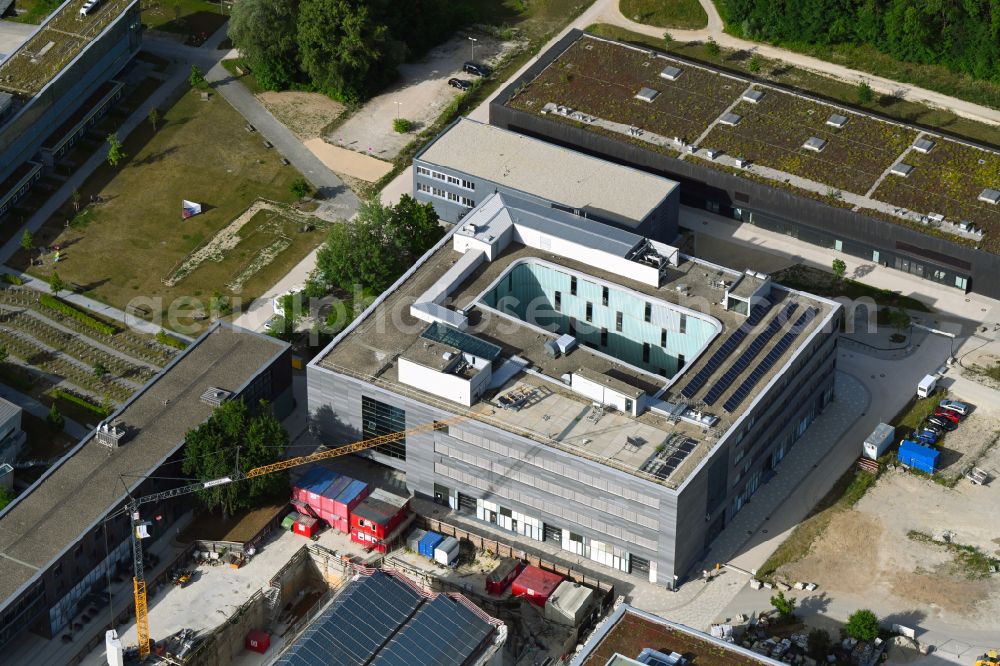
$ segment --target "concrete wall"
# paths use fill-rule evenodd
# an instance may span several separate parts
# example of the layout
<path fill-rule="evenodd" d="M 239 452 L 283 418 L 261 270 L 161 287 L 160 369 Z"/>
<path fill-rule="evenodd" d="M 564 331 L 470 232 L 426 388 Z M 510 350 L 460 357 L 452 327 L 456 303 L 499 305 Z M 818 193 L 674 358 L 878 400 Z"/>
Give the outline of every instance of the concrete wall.
<path fill-rule="evenodd" d="M 490 123 L 617 163 L 633 167 L 681 182 L 680 204 L 704 208 L 708 202 L 723 214 L 732 215 L 734 209 L 771 215 L 803 228 L 835 235 L 839 238 L 862 243 L 871 249 L 911 256 L 931 266 L 963 271 L 970 276 L 969 290 L 1000 299 L 1000 256 L 965 246 L 906 227 L 802 196 L 790 190 L 752 181 L 702 164 L 695 159 L 681 161 L 661 153 L 569 124 L 504 106 L 516 89 L 534 78 L 580 36 L 578 31 L 573 31 L 543 55 L 520 77 L 505 88 L 490 104 Z M 899 242 L 914 247 L 916 252 L 898 247 Z"/>

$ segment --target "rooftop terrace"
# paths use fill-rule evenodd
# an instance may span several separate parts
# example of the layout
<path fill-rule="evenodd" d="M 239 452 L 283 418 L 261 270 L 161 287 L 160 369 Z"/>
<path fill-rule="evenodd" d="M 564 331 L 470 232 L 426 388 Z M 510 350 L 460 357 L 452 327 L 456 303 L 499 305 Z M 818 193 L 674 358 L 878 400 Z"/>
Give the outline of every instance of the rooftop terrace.
<path fill-rule="evenodd" d="M 837 203 L 909 226 L 949 235 L 950 239 L 1000 254 L 1000 205 L 979 199 L 985 189 L 1000 189 L 1000 153 L 769 86 L 644 49 L 583 34 L 534 79 L 517 89 L 506 105 L 682 159 L 797 190 L 811 197 L 829 201 L 832 192 Z M 635 98 L 643 87 L 659 92 L 650 102 Z M 900 161 L 914 167 L 905 177 L 891 170 Z"/>
<path fill-rule="evenodd" d="M 179 448 L 187 431 L 206 420 L 213 409 L 200 398 L 209 386 L 236 392 L 287 347 L 284 343 L 268 337 L 234 328 L 228 324 L 217 324 L 165 369 L 113 416 L 113 421 L 124 426 L 129 434 L 119 449 L 112 450 L 88 436 L 40 479 L 35 486 L 0 513 L 0 600 L 6 600 L 101 519 L 121 498 L 120 474 L 140 474 L 153 469 Z"/>
<path fill-rule="evenodd" d="M 78 55 L 109 25 L 137 0 L 102 0 L 87 16 L 81 16 L 80 11 L 87 0 L 66 0 L 38 29 L 24 44 L 0 64 L 0 89 L 25 97 L 32 97 L 61 72 L 64 67 Z"/>
<path fill-rule="evenodd" d="M 793 354 L 797 345 L 820 327 L 835 307 L 831 302 L 781 288 L 753 275 L 745 282 L 759 289 L 769 285 L 771 306 L 750 313 L 756 326 L 742 328 L 748 318 L 723 306 L 729 286 L 739 287 L 741 274 L 680 255 L 655 284 L 627 277 L 611 263 L 613 255 L 587 262 L 536 247 L 533 241 L 514 242 L 470 272 L 462 270 L 475 249 L 456 250 L 470 233 L 465 225 L 479 225 L 486 215 L 508 214 L 517 221 L 531 217 L 530 206 L 494 194 L 464 219 L 436 250 L 425 256 L 412 275 L 387 292 L 384 299 L 317 360 L 318 366 L 372 383 L 453 413 L 460 413 L 554 447 L 677 488 Z M 436 362 L 459 352 L 457 345 L 435 346 L 420 337 L 427 326 L 410 308 L 457 272 L 461 273 L 447 291 L 447 313 L 462 313 L 468 320 L 467 334 L 500 350 L 488 390 L 465 404 L 441 397 L 434 386 L 413 384 L 400 360 L 412 361 L 439 372 L 448 364 Z M 587 302 L 595 324 L 588 326 L 581 311 L 575 334 L 579 347 L 554 356 L 551 346 L 565 330 L 555 325 L 544 331 L 543 324 L 556 322 L 550 305 L 543 304 L 553 279 L 567 282 L 559 306 L 565 314 L 573 307 L 571 289 L 576 287 Z M 491 306 L 496 287 L 523 281 L 532 286 L 537 279 L 544 287 L 531 295 L 540 315 L 529 322 L 514 310 Z M 614 231 L 618 244 L 643 242 L 641 237 L 558 211 L 547 211 L 565 225 L 574 220 L 581 228 L 579 242 L 587 247 L 589 225 Z M 598 384 L 622 398 L 617 408 L 600 407 L 577 386 L 578 379 L 591 389 Z M 679 370 L 674 359 L 658 360 L 670 345 L 693 350 Z M 702 385 L 682 396 L 681 390 L 695 374 L 702 376 Z M 618 308 L 624 334 L 612 324 L 598 330 L 603 316 L 613 323 Z M 646 349 L 636 336 L 652 327 L 652 340 Z M 546 272 L 516 274 L 515 268 L 545 266 Z M 629 413 L 624 398 L 650 408 Z M 788 331 L 795 331 L 795 338 L 775 353 Z M 481 226 L 478 235 L 494 236 L 497 228 Z M 746 355 L 746 364 L 735 372 L 732 361 Z M 498 198 L 504 202 L 500 212 L 487 210 Z M 650 303 L 647 323 L 643 322 L 643 303 Z M 552 239 L 551 247 L 560 248 L 562 239 Z M 775 351 L 768 367 L 761 364 Z M 682 312 L 686 323 L 676 328 Z"/>

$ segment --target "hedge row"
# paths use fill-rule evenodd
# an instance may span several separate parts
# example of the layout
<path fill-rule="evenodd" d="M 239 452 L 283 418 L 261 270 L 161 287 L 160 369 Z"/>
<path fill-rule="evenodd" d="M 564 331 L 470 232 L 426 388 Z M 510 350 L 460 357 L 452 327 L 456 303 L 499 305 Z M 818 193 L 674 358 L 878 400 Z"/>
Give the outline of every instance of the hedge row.
<path fill-rule="evenodd" d="M 103 322 L 67 303 L 55 297 L 48 294 L 41 294 L 39 298 L 40 304 L 57 311 L 74 319 L 86 326 L 100 333 L 107 335 L 113 335 L 118 331 L 112 326 Z"/>
<path fill-rule="evenodd" d="M 155 339 L 162 344 L 181 350 L 185 349 L 187 347 L 187 343 L 179 339 L 169 335 L 162 330 L 156 333 Z"/>
<path fill-rule="evenodd" d="M 24 280 L 19 276 L 15 274 L 7 273 L 2 273 L 2 280 L 7 283 L 13 285 L 19 286 L 24 284 Z"/>
<path fill-rule="evenodd" d="M 110 411 L 103 406 L 97 405 L 86 399 L 73 393 L 60 389 L 55 389 L 52 393 L 54 399 L 63 400 L 94 414 L 102 418 L 106 417 L 110 415 Z"/>

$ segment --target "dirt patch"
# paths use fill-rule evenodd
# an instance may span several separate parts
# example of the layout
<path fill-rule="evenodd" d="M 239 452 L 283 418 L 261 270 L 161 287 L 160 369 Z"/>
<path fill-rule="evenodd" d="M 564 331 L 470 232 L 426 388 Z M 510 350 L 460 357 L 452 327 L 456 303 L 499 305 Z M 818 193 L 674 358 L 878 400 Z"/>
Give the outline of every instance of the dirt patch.
<path fill-rule="evenodd" d="M 197 516 L 180 535 L 179 539 L 183 542 L 189 542 L 195 540 L 245 542 L 253 539 L 277 514 L 285 512 L 288 508 L 287 503 L 276 503 L 233 515 L 224 518 L 218 515 L 204 512 Z"/>
<path fill-rule="evenodd" d="M 954 577 L 947 572 L 948 565 L 939 565 L 934 571 L 898 572 L 890 576 L 888 580 L 890 590 L 893 595 L 911 602 L 917 607 L 940 607 L 943 611 L 960 615 L 970 615 L 979 610 L 978 606 L 990 596 L 990 586 L 982 582 Z"/>
<path fill-rule="evenodd" d="M 314 138 L 304 142 L 305 147 L 309 150 L 329 168 L 336 173 L 350 176 L 370 183 L 378 181 L 383 176 L 392 170 L 392 163 L 384 161 L 368 155 L 356 152 L 332 145 L 319 138 Z"/>
<path fill-rule="evenodd" d="M 836 514 L 828 525 L 827 529 L 804 559 L 783 567 L 780 571 L 792 579 L 814 582 L 824 589 L 835 589 L 852 594 L 860 594 L 871 588 L 871 570 L 877 567 L 884 530 L 880 519 L 851 510 Z M 844 557 L 844 553 L 851 553 L 849 558 Z"/>
<path fill-rule="evenodd" d="M 299 138 L 305 140 L 321 136 L 323 130 L 339 118 L 345 110 L 345 106 L 319 93 L 301 92 L 294 91 L 278 92 L 267 91 L 257 95 L 258 100 L 283 124 Z"/>
<path fill-rule="evenodd" d="M 1000 433 L 1000 412 L 977 409 L 963 420 L 959 428 L 945 436 L 941 450 L 939 473 L 948 478 L 957 478 L 971 465 L 981 458 L 985 451 L 995 443 Z"/>

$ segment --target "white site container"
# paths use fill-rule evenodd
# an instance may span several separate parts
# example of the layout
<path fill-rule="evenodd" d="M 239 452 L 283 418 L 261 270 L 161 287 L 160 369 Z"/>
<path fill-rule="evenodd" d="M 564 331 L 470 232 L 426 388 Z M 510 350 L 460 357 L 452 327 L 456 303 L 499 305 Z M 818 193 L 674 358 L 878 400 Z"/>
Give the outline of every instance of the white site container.
<path fill-rule="evenodd" d="M 459 552 L 459 541 L 453 537 L 447 537 L 434 549 L 434 560 L 438 563 L 448 566 L 453 566 L 458 558 Z"/>

